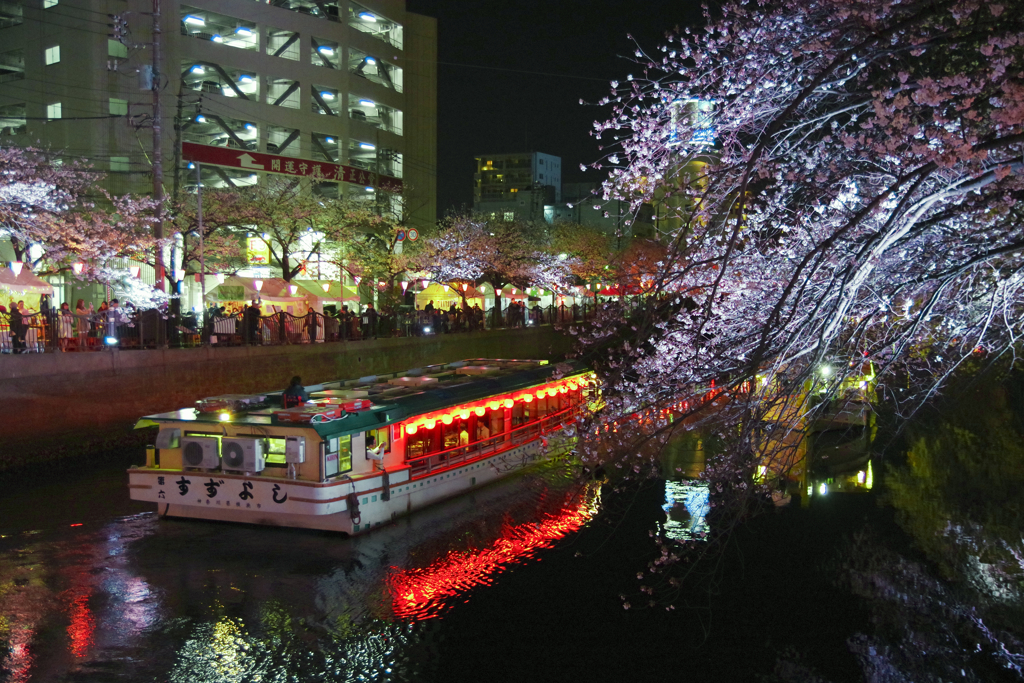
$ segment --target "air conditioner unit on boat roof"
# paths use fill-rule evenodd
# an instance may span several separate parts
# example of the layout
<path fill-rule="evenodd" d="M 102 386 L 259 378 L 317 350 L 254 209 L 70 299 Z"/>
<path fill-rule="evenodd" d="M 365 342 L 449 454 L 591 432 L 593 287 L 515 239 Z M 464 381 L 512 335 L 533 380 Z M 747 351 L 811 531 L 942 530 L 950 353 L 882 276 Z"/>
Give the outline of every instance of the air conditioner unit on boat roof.
<path fill-rule="evenodd" d="M 265 467 L 264 450 L 263 446 L 264 442 L 262 438 L 252 437 L 237 437 L 233 438 L 223 438 L 222 443 L 222 469 L 252 472 L 261 472 Z"/>
<path fill-rule="evenodd" d="M 217 439 L 210 437 L 186 437 L 181 439 L 183 467 L 192 468 L 217 469 L 220 464 Z"/>

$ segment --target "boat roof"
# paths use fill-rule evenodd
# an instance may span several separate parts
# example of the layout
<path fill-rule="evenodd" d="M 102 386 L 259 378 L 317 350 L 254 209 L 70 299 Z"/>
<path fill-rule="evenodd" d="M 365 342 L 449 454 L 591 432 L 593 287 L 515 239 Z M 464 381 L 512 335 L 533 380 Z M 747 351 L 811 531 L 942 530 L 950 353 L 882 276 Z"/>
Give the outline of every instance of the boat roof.
<path fill-rule="evenodd" d="M 406 371 L 347 380 L 338 380 L 305 387 L 313 400 L 320 398 L 367 399 L 372 404 L 370 408 L 346 413 L 341 418 L 315 423 L 282 422 L 274 415 L 279 409 L 282 390 L 256 395 L 267 399 L 252 410 L 234 409 L 228 422 L 234 425 L 272 426 L 310 428 L 325 438 L 377 428 L 411 417 L 545 383 L 556 376 L 566 377 L 586 372 L 585 368 L 576 361 L 554 364 L 542 360 L 488 359 L 477 358 L 411 369 Z M 211 424 L 224 425 L 219 412 L 203 412 L 191 407 L 173 411 L 145 416 L 136 424 L 136 428 L 173 423 Z M 222 396 L 204 400 L 234 400 L 241 405 L 248 396 Z"/>

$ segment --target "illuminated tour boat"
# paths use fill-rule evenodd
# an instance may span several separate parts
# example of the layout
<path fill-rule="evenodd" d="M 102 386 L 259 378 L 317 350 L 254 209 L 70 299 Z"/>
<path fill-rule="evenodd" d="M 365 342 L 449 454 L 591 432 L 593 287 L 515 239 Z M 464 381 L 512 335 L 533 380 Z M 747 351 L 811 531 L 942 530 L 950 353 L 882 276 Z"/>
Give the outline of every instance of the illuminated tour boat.
<path fill-rule="evenodd" d="M 476 359 L 410 370 L 406 372 L 309 386 L 310 402 L 283 409 L 281 392 L 252 396 L 230 395 L 202 399 L 194 407 L 143 417 L 136 428 L 158 426 L 155 445 L 148 450 L 146 465 L 128 470 L 131 499 L 155 503 L 159 515 L 337 531 L 358 534 L 422 507 L 484 485 L 543 458 L 568 452 L 573 446 L 574 425 L 595 385 L 591 373 L 575 363 L 550 364 L 546 361 Z"/>

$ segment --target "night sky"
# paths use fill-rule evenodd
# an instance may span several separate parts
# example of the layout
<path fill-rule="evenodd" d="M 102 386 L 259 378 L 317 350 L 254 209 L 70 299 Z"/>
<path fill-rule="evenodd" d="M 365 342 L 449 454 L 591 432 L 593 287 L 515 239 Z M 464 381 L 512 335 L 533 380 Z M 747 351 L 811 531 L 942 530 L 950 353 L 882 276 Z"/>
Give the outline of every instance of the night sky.
<path fill-rule="evenodd" d="M 697 25 L 701 19 L 700 1 L 679 2 L 610 0 L 583 2 L 524 0 L 509 3 L 486 0 L 407 0 L 407 9 L 438 19 L 438 209 L 442 215 L 449 209 L 472 206 L 472 179 L 476 155 L 528 151 L 544 152 L 562 157 L 563 183 L 602 180 L 593 170 L 582 174 L 578 165 L 596 160 L 600 154 L 590 133 L 594 121 L 605 118 L 608 110 L 578 101 L 595 102 L 608 92 L 610 80 L 622 80 L 637 68 L 628 59 L 636 49 L 626 35 L 631 33 L 640 45 L 652 53 L 663 43 L 664 32 L 677 25 Z"/>

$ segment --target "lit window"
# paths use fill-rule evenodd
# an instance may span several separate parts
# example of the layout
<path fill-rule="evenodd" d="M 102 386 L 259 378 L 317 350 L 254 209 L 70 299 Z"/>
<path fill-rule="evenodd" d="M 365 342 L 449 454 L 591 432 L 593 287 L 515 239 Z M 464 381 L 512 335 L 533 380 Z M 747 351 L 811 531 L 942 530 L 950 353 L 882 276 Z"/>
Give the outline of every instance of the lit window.
<path fill-rule="evenodd" d="M 60 46 L 59 45 L 51 47 L 45 49 L 45 65 L 51 65 L 60 62 Z"/>
<path fill-rule="evenodd" d="M 116 40 L 108 39 L 108 56 L 118 58 L 127 58 L 128 54 L 127 46 Z"/>
<path fill-rule="evenodd" d="M 127 115 L 128 111 L 128 102 L 129 101 L 115 98 L 109 98 L 109 113 L 112 115 Z"/>
<path fill-rule="evenodd" d="M 126 172 L 130 170 L 129 165 L 129 157 L 120 157 L 114 156 L 110 158 L 110 171 L 115 172 Z"/>
<path fill-rule="evenodd" d="M 58 0 L 43 0 L 43 9 L 47 9 L 57 5 L 58 4 Z"/>
<path fill-rule="evenodd" d="M 46 110 L 46 114 L 48 119 L 60 119 L 62 112 L 62 107 L 60 102 L 48 104 Z"/>

